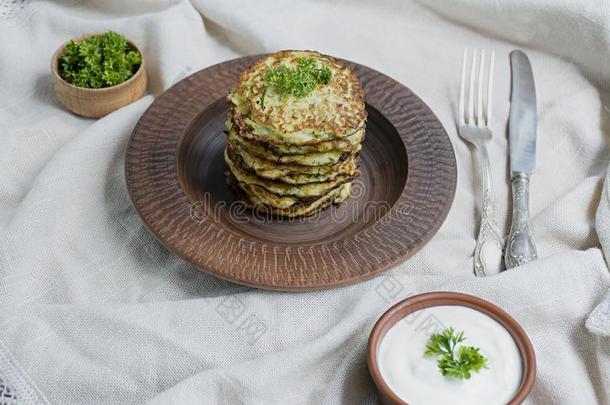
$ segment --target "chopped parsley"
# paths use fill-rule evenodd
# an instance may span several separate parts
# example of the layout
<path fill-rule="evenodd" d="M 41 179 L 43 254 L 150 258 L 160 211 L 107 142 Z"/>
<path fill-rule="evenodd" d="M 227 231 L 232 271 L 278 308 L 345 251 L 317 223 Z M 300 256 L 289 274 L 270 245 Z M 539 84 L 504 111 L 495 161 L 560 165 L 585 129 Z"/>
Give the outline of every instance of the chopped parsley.
<path fill-rule="evenodd" d="M 262 93 L 261 100 L 264 104 L 264 97 L 268 89 L 272 89 L 278 93 L 283 101 L 289 96 L 299 97 L 299 98 L 307 96 L 313 92 L 318 85 L 327 84 L 332 80 L 332 73 L 330 69 L 323 65 L 320 66 L 317 59 L 313 57 L 304 57 L 297 60 L 297 66 L 293 68 L 282 65 L 267 69 L 265 73 L 265 82 L 266 86 Z"/>
<path fill-rule="evenodd" d="M 103 34 L 90 37 L 78 42 L 70 41 L 66 46 L 65 53 L 59 58 L 59 74 L 67 82 L 79 87 L 90 88 L 100 88 L 113 86 L 121 83 L 132 77 L 139 67 L 142 59 L 140 53 L 131 47 L 123 35 L 110 31 Z"/>

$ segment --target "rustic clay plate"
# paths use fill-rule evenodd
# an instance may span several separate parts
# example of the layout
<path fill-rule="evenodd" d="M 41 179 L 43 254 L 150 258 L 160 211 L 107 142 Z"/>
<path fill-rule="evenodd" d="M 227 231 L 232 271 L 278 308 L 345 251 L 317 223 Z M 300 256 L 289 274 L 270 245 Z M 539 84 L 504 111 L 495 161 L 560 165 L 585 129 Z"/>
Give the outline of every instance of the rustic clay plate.
<path fill-rule="evenodd" d="M 133 131 L 126 155 L 126 180 L 133 204 L 144 222 L 162 243 L 181 257 L 201 269 L 224 279 L 254 287 L 278 290 L 305 290 L 337 287 L 371 278 L 412 256 L 428 242 L 441 226 L 449 211 L 456 188 L 456 163 L 451 143 L 441 124 L 428 107 L 405 86 L 378 72 L 364 66 L 348 62 L 362 83 L 367 103 L 368 117 L 366 136 L 361 154 L 361 172 L 350 198 L 344 203 L 308 218 L 297 220 L 270 218 L 244 209 L 226 185 L 224 173 L 227 169 L 223 159 L 225 145 L 226 95 L 243 70 L 259 57 L 250 56 L 211 66 L 184 79 L 159 96 L 143 115 Z"/>

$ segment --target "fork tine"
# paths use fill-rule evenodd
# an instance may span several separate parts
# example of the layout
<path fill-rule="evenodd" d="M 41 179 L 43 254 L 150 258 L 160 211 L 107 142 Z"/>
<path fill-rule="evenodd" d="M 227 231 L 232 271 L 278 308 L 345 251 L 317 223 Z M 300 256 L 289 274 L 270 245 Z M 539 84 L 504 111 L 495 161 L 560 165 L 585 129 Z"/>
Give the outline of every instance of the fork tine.
<path fill-rule="evenodd" d="M 485 125 L 483 114 L 483 85 L 485 77 L 484 72 L 485 64 L 484 66 L 485 59 L 485 50 L 481 50 L 481 54 L 479 71 L 478 80 L 477 106 L 477 127 L 484 127 Z"/>
<path fill-rule="evenodd" d="M 469 86 L 468 115 L 468 120 L 467 125 L 474 125 L 474 87 L 476 72 L 477 49 L 475 48 L 473 51 L 473 55 L 472 62 L 470 79 Z"/>
<path fill-rule="evenodd" d="M 490 61 L 488 77 L 487 96 L 486 101 L 487 105 L 486 122 L 486 126 L 489 127 L 491 119 L 491 111 L 493 102 L 492 101 L 493 87 L 494 65 L 495 53 L 492 49 L 490 57 Z"/>
<path fill-rule="evenodd" d="M 466 82 L 467 60 L 467 56 L 468 50 L 466 47 L 464 50 L 463 64 L 462 66 L 461 81 L 459 101 L 459 124 L 464 126 L 465 122 L 465 107 L 464 102 Z"/>

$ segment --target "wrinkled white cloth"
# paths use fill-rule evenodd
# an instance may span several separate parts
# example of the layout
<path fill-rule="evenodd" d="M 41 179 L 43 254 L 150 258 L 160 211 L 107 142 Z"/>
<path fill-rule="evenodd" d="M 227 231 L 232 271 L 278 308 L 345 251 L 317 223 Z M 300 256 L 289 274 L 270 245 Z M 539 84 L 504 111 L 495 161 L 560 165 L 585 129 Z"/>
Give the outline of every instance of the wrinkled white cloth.
<path fill-rule="evenodd" d="M 602 247 L 610 255 L 610 218 L 607 189 L 602 193 L 608 160 L 610 57 L 610 5 L 603 1 L 560 0 L 452 1 L 256 1 L 95 1 L 67 0 L 59 2 L 0 2 L 0 328 L 0 403 L 41 404 L 191 403 L 198 404 L 375 403 L 375 390 L 366 368 L 365 347 L 373 323 L 391 304 L 416 293 L 438 290 L 463 291 L 484 297 L 506 310 L 523 325 L 535 346 L 539 370 L 529 404 L 609 404 L 610 348 L 607 305 L 602 303 L 610 282 Z M 140 115 L 161 92 L 180 79 L 204 67 L 242 55 L 289 48 L 318 50 L 367 65 L 403 82 L 427 102 L 444 125 L 455 148 L 458 168 L 458 190 L 450 213 L 440 232 L 419 254 L 382 277 L 341 289 L 298 294 L 260 291 L 221 281 L 188 265 L 160 245 L 145 228 L 130 204 L 123 175 L 124 156 L 129 135 Z M 489 145 L 501 228 L 507 232 L 510 202 L 506 130 L 509 105 L 510 75 L 508 53 L 519 45 L 532 60 L 538 94 L 539 124 L 537 171 L 531 182 L 532 228 L 542 260 L 485 279 L 472 276 L 472 260 L 477 224 L 477 178 L 471 150 L 456 134 L 455 119 L 463 47 L 491 48 L 497 53 L 493 121 L 494 136 Z M 99 120 L 79 118 L 63 109 L 54 97 L 49 69 L 50 56 L 67 38 L 111 29 L 122 33 L 140 45 L 148 64 L 149 96 Z"/>

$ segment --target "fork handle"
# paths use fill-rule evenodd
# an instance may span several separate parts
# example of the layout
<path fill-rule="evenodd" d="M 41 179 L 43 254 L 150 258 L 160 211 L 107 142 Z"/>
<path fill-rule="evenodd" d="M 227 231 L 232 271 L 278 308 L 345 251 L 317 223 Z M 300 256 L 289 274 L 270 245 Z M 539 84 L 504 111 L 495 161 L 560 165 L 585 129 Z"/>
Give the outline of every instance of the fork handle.
<path fill-rule="evenodd" d="M 518 172 L 513 174 L 512 180 L 513 202 L 513 211 L 511 227 L 507 242 L 505 260 L 506 268 L 516 267 L 527 263 L 537 259 L 537 252 L 529 227 L 529 176 L 524 173 Z"/>
<path fill-rule="evenodd" d="M 477 148 L 479 152 L 483 190 L 481 209 L 481 221 L 474 254 L 474 271 L 476 276 L 485 276 L 499 272 L 499 268 L 493 269 L 492 265 L 501 265 L 503 249 L 503 243 L 499 228 L 496 221 L 495 213 L 496 209 L 491 176 L 491 168 L 488 154 L 486 146 L 483 144 Z M 497 259 L 490 263 L 490 258 L 495 254 Z"/>

